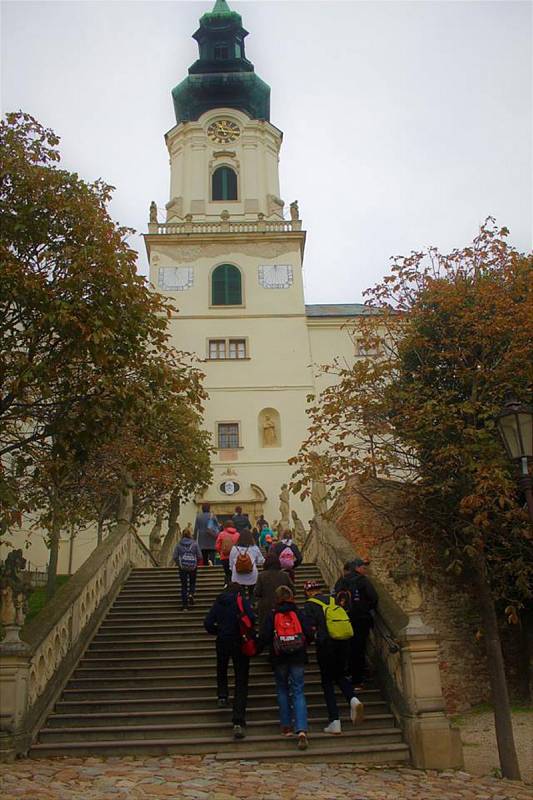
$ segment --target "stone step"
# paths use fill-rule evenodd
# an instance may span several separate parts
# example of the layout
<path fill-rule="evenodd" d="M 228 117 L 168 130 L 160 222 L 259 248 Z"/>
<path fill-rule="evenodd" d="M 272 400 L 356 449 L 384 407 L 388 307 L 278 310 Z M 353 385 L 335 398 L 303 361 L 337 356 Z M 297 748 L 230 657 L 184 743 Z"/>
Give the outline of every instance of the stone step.
<path fill-rule="evenodd" d="M 337 746 L 333 748 L 323 748 L 311 739 L 308 749 L 304 751 L 283 749 L 273 749 L 268 751 L 256 750 L 253 756 L 253 761 L 266 761 L 293 760 L 297 762 L 312 759 L 316 762 L 325 761 L 329 763 L 385 764 L 410 762 L 409 748 L 403 743 L 368 745 L 347 745 L 343 743 L 343 736 L 337 738 Z M 243 755 L 241 750 L 218 752 L 215 757 L 217 761 L 243 761 Z"/>
<path fill-rule="evenodd" d="M 202 725 L 222 724 L 227 725 L 232 713 L 230 705 L 223 709 L 216 708 L 212 702 L 209 708 L 179 710 L 166 709 L 143 711 L 112 711 L 65 713 L 52 713 L 47 720 L 47 728 L 90 726 L 100 727 L 118 725 L 169 724 Z M 367 727 L 395 727 L 393 715 L 386 711 L 386 703 L 365 703 L 365 717 L 363 725 Z M 246 714 L 248 722 L 262 721 L 269 722 L 278 720 L 278 708 L 276 704 L 263 706 L 248 706 Z M 307 703 L 309 718 L 318 724 L 326 725 L 326 708 L 324 703 Z M 347 711 L 342 710 L 341 719 L 345 726 L 351 725 Z M 204 722 L 198 723 L 199 718 Z"/>
<path fill-rule="evenodd" d="M 59 738 L 63 736 L 68 737 L 68 733 L 54 733 L 54 738 L 48 734 L 31 748 L 30 755 L 47 756 L 75 754 L 82 755 L 116 753 L 139 754 L 151 752 L 201 754 L 210 753 L 235 752 L 236 744 L 232 734 L 232 725 L 227 725 L 225 731 L 216 736 L 211 735 L 184 737 L 180 736 L 133 738 L 115 733 L 111 738 L 90 738 L 95 734 L 86 729 L 79 732 L 80 738 Z M 310 747 L 318 746 L 326 753 L 337 750 L 341 742 L 344 747 L 363 748 L 367 747 L 384 749 L 387 745 L 394 744 L 406 750 L 405 746 L 401 741 L 401 734 L 398 729 L 367 731 L 359 729 L 347 730 L 340 736 L 333 736 L 320 732 L 312 732 L 309 739 Z M 297 750 L 295 737 L 281 737 L 279 733 L 254 734 L 251 730 L 243 741 L 238 745 L 242 758 L 247 756 L 256 760 L 256 753 L 260 751 L 279 750 L 288 752 Z M 122 734 L 129 733 L 121 729 Z"/>
<path fill-rule="evenodd" d="M 153 665 L 112 665 L 112 675 L 109 674 L 109 669 L 98 666 L 93 667 L 84 665 L 77 667 L 72 677 L 72 682 L 89 681 L 102 681 L 109 680 L 115 683 L 137 679 L 144 681 L 153 681 L 166 680 L 174 678 L 178 680 L 200 680 L 209 679 L 216 676 L 216 662 L 199 665 L 191 671 L 191 664 L 174 664 L 176 663 L 162 664 L 156 661 Z M 254 664 L 250 672 L 250 681 L 255 682 L 259 679 L 267 679 L 273 676 L 272 668 L 268 662 Z M 306 670 L 306 682 L 308 683 L 314 678 L 318 679 L 319 669 L 317 664 L 310 664 Z"/>
<path fill-rule="evenodd" d="M 196 690 L 199 686 L 216 686 L 216 672 L 212 670 L 198 670 L 191 674 L 189 668 L 177 669 L 170 669 L 138 670 L 121 670 L 113 669 L 112 675 L 105 671 L 81 671 L 77 670 L 68 682 L 68 688 L 94 690 L 100 687 L 114 687 L 118 689 L 148 686 L 156 683 L 158 687 L 175 686 L 184 692 Z M 266 667 L 250 674 L 250 692 L 256 687 L 262 689 L 274 688 L 274 680 L 272 670 Z M 306 672 L 306 686 L 320 685 L 320 675 L 318 669 Z"/>
<path fill-rule="evenodd" d="M 90 685 L 90 681 L 85 681 L 82 686 L 72 686 L 70 682 L 63 691 L 62 700 L 81 700 L 90 699 L 97 700 L 104 703 L 115 698 L 119 700 L 136 700 L 140 698 L 152 699 L 157 698 L 165 698 L 169 701 L 181 704 L 203 700 L 216 697 L 216 681 L 214 677 L 210 682 L 205 682 L 199 685 L 176 684 L 176 682 L 158 680 L 157 684 L 139 685 L 140 681 L 132 681 L 132 685 L 113 686 L 109 685 Z M 275 695 L 273 677 L 270 681 L 262 682 L 254 681 L 249 688 L 249 696 L 254 702 L 260 697 L 267 698 L 271 703 Z M 306 687 L 306 697 L 314 695 L 322 697 L 321 687 L 318 681 L 308 681 Z M 230 694 L 233 686 L 231 672 L 229 675 Z M 366 692 L 361 692 L 358 696 L 364 702 Z"/>
<path fill-rule="evenodd" d="M 148 725 L 112 726 L 93 726 L 49 728 L 42 728 L 39 734 L 39 742 L 45 744 L 55 742 L 69 742 L 73 741 L 96 742 L 111 737 L 118 742 L 126 740 L 178 738 L 186 743 L 201 739 L 209 739 L 222 742 L 231 736 L 231 719 L 219 723 Z M 383 741 L 388 743 L 401 741 L 401 731 L 397 728 L 367 728 L 360 726 L 355 729 L 346 725 L 342 734 L 344 738 L 354 738 L 367 744 Z M 256 742 L 270 743 L 279 741 L 279 720 L 272 720 L 271 722 L 253 721 L 247 724 L 248 737 Z M 335 738 L 323 733 L 325 723 L 323 719 L 309 721 L 309 733 L 314 737 Z"/>
<path fill-rule="evenodd" d="M 196 696 L 186 695 L 163 688 L 159 696 L 149 696 L 149 687 L 141 690 L 129 689 L 115 690 L 101 698 L 97 697 L 98 692 L 90 694 L 67 689 L 56 704 L 55 711 L 59 713 L 68 712 L 75 714 L 94 713 L 102 713 L 169 710 L 173 709 L 180 713 L 184 713 L 215 710 L 216 694 L 216 687 L 212 687 L 210 692 Z M 367 708 L 378 711 L 388 711 L 388 704 L 381 698 L 378 690 L 368 690 L 357 694 Z M 249 707 L 263 709 L 276 703 L 274 690 L 269 692 L 254 693 L 250 696 Z M 323 691 L 317 687 L 309 688 L 305 691 L 307 702 L 311 705 L 324 707 Z M 337 691 L 338 707 L 342 708 L 345 701 Z M 232 684 L 230 680 L 230 696 Z"/>

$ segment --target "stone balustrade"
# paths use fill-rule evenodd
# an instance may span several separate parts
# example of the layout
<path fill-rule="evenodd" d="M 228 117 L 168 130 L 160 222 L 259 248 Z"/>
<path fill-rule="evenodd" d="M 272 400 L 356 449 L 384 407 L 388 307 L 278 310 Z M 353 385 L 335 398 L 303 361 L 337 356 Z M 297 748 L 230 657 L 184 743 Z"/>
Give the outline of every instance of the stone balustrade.
<path fill-rule="evenodd" d="M 106 540 L 96 548 L 84 564 L 54 596 L 34 619 L 21 630 L 21 641 L 0 642 L 0 760 L 8 760 L 27 751 L 43 720 L 48 714 L 93 634 L 105 615 L 133 566 L 152 567 L 156 565 L 149 551 L 128 523 L 123 521 L 118 524 Z"/>
<path fill-rule="evenodd" d="M 459 731 L 451 725 L 446 715 L 440 676 L 438 639 L 433 628 L 424 624 L 419 611 L 422 599 L 413 575 L 412 591 L 407 593 L 404 607 L 400 608 L 380 582 L 372 578 L 379 596 L 379 605 L 370 642 L 370 655 L 388 700 L 410 748 L 413 766 L 425 769 L 440 769 L 461 768 L 463 764 L 462 748 Z M 332 587 L 343 571 L 343 565 L 357 556 L 351 544 L 340 534 L 335 525 L 323 517 L 319 516 L 314 519 L 303 549 L 304 559 L 317 564 L 328 585 Z"/>
<path fill-rule="evenodd" d="M 158 223 L 153 222 L 148 225 L 149 234 L 168 235 L 199 234 L 203 235 L 225 233 L 283 233 L 302 230 L 302 220 L 271 220 L 259 219 L 249 221 L 231 221 L 227 220 L 215 221 L 198 221 L 186 220 L 182 222 Z"/>

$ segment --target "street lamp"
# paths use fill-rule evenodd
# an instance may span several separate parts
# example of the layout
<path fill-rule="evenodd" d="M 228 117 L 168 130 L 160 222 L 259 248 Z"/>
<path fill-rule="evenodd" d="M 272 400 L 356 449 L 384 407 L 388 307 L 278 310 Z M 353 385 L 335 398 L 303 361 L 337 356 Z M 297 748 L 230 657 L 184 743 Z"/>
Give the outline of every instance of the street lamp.
<path fill-rule="evenodd" d="M 497 422 L 498 428 L 507 452 L 511 460 L 519 463 L 521 474 L 519 485 L 525 495 L 530 517 L 533 524 L 533 481 L 528 469 L 528 460 L 533 459 L 533 410 L 531 406 L 519 402 L 511 393 L 506 393 L 504 410 L 498 415 Z"/>

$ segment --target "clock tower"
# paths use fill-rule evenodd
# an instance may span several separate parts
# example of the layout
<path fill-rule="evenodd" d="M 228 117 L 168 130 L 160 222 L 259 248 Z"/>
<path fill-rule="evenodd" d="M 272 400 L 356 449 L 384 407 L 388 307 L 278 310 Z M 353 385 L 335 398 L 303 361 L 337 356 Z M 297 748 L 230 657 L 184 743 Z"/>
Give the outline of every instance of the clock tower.
<path fill-rule="evenodd" d="M 170 323 L 175 347 L 198 354 L 206 375 L 205 386 L 209 394 L 205 422 L 217 450 L 213 460 L 214 481 L 205 494 L 183 508 L 181 522 L 191 521 L 199 504 L 208 501 L 219 516 L 229 515 L 240 504 L 253 522 L 262 512 L 270 522 L 279 519 L 279 493 L 292 474 L 286 460 L 297 452 L 306 430 L 306 397 L 313 389 L 310 348 L 303 295 L 302 266 L 305 238 L 296 203 L 292 203 L 286 219 L 280 195 L 278 165 L 283 133 L 269 121 L 270 88 L 255 74 L 253 64 L 246 58 L 244 41 L 247 34 L 239 14 L 230 9 L 225 0 L 217 0 L 212 11 L 203 15 L 194 37 L 199 45 L 199 59 L 190 67 L 188 76 L 172 90 L 176 124 L 165 136 L 170 158 L 170 196 L 164 221 L 159 221 L 157 209 L 152 203 L 147 244 L 152 284 L 173 299 L 177 310 Z M 301 517 L 307 519 L 310 509 L 302 509 L 298 501 L 295 507 Z"/>

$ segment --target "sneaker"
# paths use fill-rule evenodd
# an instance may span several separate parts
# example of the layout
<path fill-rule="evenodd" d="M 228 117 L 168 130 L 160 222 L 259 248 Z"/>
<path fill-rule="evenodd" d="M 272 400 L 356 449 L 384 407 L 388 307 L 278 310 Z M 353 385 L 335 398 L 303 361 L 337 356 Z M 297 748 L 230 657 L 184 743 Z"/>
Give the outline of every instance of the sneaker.
<path fill-rule="evenodd" d="M 208 566 L 213 567 L 214 565 L 214 564 L 212 560 L 208 560 Z"/>
<path fill-rule="evenodd" d="M 234 739 L 244 739 L 245 737 L 245 731 L 242 725 L 234 725 L 233 728 L 233 735 Z"/>
<path fill-rule="evenodd" d="M 340 735 L 342 732 L 341 723 L 338 719 L 332 721 L 323 729 L 325 733 L 335 735 Z"/>
<path fill-rule="evenodd" d="M 281 731 L 282 735 L 285 737 L 290 737 L 294 735 L 293 727 L 289 726 L 282 726 Z"/>
<path fill-rule="evenodd" d="M 182 611 L 187 610 L 188 606 L 186 604 L 182 604 L 180 610 Z"/>
<path fill-rule="evenodd" d="M 217 705 L 219 708 L 223 708 L 227 707 L 228 703 L 228 698 L 223 697 L 219 697 L 217 701 Z"/>
<path fill-rule="evenodd" d="M 350 717 L 353 725 L 359 724 L 363 721 L 364 717 L 364 706 L 358 698 L 354 696 L 350 701 Z"/>
<path fill-rule="evenodd" d="M 188 604 L 191 608 L 194 604 L 194 597 L 191 593 L 188 597 Z"/>
<path fill-rule="evenodd" d="M 307 734 L 303 731 L 298 733 L 298 739 L 297 746 L 299 750 L 303 750 L 307 749 L 308 745 L 308 741 Z"/>

